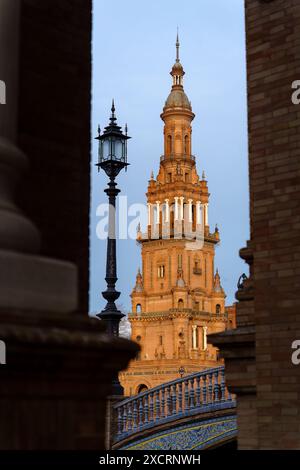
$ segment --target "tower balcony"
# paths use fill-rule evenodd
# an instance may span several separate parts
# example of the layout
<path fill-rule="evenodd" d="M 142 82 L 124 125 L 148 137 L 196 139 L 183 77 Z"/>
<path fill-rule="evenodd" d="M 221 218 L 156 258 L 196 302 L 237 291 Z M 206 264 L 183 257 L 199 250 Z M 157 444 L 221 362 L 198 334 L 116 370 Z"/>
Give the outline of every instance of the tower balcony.
<path fill-rule="evenodd" d="M 183 160 L 181 159 L 187 160 L 191 160 L 194 162 L 196 161 L 196 157 L 194 155 L 178 154 L 172 154 L 170 155 L 161 155 L 160 159 L 160 163 L 161 162 L 168 160 Z"/>
<path fill-rule="evenodd" d="M 147 231 L 143 232 L 138 232 L 136 241 L 139 243 L 155 240 L 182 239 L 189 240 L 196 240 L 197 238 L 196 233 L 197 227 L 195 223 L 186 231 L 185 225 L 183 220 L 178 220 L 174 225 L 174 220 L 171 224 L 166 222 L 147 226 Z M 205 226 L 203 230 L 203 237 L 204 241 L 209 243 L 218 244 L 220 240 L 219 234 L 215 232 L 210 233 L 209 226 Z M 202 274 L 198 272 L 194 274 Z"/>
<path fill-rule="evenodd" d="M 145 320 L 170 319 L 175 318 L 178 316 L 184 316 L 197 319 L 209 321 L 210 320 L 216 320 L 226 322 L 228 321 L 228 312 L 220 313 L 214 313 L 206 311 L 201 311 L 190 308 L 171 308 L 168 310 L 163 311 L 147 312 L 130 312 L 128 315 L 129 320 Z"/>

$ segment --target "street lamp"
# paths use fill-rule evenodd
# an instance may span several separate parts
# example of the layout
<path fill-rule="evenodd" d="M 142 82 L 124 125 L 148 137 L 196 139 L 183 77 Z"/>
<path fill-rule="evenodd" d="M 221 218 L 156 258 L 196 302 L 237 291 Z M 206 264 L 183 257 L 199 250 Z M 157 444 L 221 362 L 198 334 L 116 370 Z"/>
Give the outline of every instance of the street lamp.
<path fill-rule="evenodd" d="M 109 229 L 107 243 L 106 274 L 105 278 L 107 285 L 106 290 L 102 294 L 107 303 L 104 309 L 97 316 L 106 323 L 106 327 L 107 333 L 111 336 L 119 336 L 119 323 L 124 314 L 119 311 L 116 306 L 115 301 L 119 298 L 120 294 L 115 287 L 117 280 L 116 247 L 115 220 L 115 213 L 116 197 L 121 190 L 116 188 L 117 184 L 115 180 L 120 171 L 128 166 L 127 159 L 127 141 L 130 137 L 127 134 L 127 124 L 125 127 L 125 134 L 123 134 L 121 127 L 117 125 L 115 114 L 114 101 L 112 101 L 111 115 L 109 123 L 105 128 L 102 134 L 99 126 L 98 129 L 98 135 L 96 138 L 99 142 L 98 167 L 99 172 L 101 167 L 109 178 L 108 188 L 104 190 L 109 199 Z M 123 393 L 123 389 L 120 384 L 117 376 L 113 381 L 113 395 L 119 395 Z"/>

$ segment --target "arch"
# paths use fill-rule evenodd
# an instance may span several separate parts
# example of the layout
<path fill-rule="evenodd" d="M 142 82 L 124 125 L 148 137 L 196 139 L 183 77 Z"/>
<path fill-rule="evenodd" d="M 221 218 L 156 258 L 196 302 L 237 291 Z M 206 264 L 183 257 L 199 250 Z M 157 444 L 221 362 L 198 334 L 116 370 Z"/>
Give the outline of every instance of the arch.
<path fill-rule="evenodd" d="M 221 312 L 221 305 L 220 304 L 216 304 L 216 314 L 220 314 Z"/>
<path fill-rule="evenodd" d="M 183 299 L 179 299 L 178 302 L 178 308 L 184 308 L 184 303 Z"/>
<path fill-rule="evenodd" d="M 138 394 L 144 392 L 148 390 L 148 386 L 143 383 L 144 384 L 140 384 L 137 386 L 137 390 L 136 393 Z"/>
<path fill-rule="evenodd" d="M 185 135 L 184 138 L 184 155 L 189 155 L 189 139 L 188 135 Z"/>
<path fill-rule="evenodd" d="M 172 153 L 172 137 L 173 136 L 169 135 L 167 137 L 167 153 L 170 154 Z"/>
<path fill-rule="evenodd" d="M 136 305 L 136 313 L 141 313 L 142 311 L 142 307 L 140 303 L 139 303 L 137 304 Z"/>
<path fill-rule="evenodd" d="M 174 153 L 177 154 L 182 154 L 182 137 L 178 132 L 175 137 L 175 146 Z"/>

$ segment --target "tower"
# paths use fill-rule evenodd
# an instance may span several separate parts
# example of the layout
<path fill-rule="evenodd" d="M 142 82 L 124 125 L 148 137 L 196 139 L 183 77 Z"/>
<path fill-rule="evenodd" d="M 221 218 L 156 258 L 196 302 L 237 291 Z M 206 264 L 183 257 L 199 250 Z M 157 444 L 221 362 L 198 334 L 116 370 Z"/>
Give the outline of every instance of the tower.
<path fill-rule="evenodd" d="M 165 103 L 161 117 L 164 123 L 164 153 L 160 159 L 159 171 L 156 178 L 151 174 L 147 190 L 148 224 L 145 234 L 138 228 L 137 240 L 141 246 L 142 270 L 137 272 L 136 283 L 131 295 L 133 312 L 128 315 L 132 330 L 132 339 L 140 344 L 141 350 L 139 356 L 120 377 L 126 395 L 134 394 L 162 383 L 179 377 L 180 370 L 189 373 L 220 364 L 216 349 L 207 344 L 207 333 L 222 331 L 234 325 L 235 319 L 234 309 L 225 307 L 225 294 L 221 284 L 219 272 L 214 269 L 215 246 L 219 243 L 219 231 L 217 226 L 212 234 L 210 230 L 208 216 L 209 193 L 204 171 L 200 180 L 197 172 L 195 158 L 192 153 L 192 122 L 195 116 L 190 102 L 183 88 L 183 78 L 185 73 L 179 57 L 179 42 L 177 34 L 176 47 L 176 60 L 170 73 L 172 77 L 172 89 Z"/>

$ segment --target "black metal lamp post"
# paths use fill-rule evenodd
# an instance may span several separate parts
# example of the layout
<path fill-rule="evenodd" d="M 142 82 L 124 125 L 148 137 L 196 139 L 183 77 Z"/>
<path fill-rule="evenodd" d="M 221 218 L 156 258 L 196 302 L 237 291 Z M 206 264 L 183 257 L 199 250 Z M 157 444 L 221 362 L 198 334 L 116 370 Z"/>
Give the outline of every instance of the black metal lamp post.
<path fill-rule="evenodd" d="M 117 309 L 115 302 L 121 294 L 115 288 L 117 280 L 116 247 L 115 218 L 115 213 L 116 197 L 121 190 L 116 188 L 117 184 L 115 180 L 120 171 L 128 166 L 127 159 L 127 141 L 130 137 L 127 134 L 127 124 L 125 127 L 125 133 L 124 135 L 121 128 L 116 122 L 114 100 L 112 104 L 110 122 L 105 128 L 102 134 L 99 127 L 98 130 L 99 149 L 98 170 L 103 169 L 109 178 L 108 188 L 104 190 L 109 199 L 109 230 L 107 244 L 106 275 L 105 279 L 107 284 L 107 288 L 102 294 L 107 303 L 104 309 L 97 316 L 106 323 L 107 331 L 110 336 L 118 336 L 119 332 L 119 323 L 124 314 Z M 123 389 L 119 382 L 118 377 L 113 379 L 113 395 L 119 395 L 123 393 Z"/>

